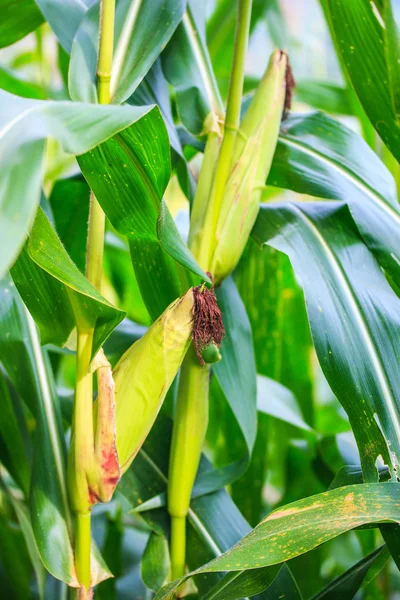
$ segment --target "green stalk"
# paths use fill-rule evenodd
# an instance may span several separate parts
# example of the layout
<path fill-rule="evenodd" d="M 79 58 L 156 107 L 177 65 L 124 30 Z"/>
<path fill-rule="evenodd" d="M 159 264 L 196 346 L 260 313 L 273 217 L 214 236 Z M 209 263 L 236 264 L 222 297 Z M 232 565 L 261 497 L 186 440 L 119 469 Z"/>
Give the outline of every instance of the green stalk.
<path fill-rule="evenodd" d="M 185 571 L 186 541 L 186 518 L 189 508 L 191 494 L 199 463 L 208 425 L 209 366 L 201 366 L 192 345 L 182 364 L 175 415 L 169 467 L 168 508 L 171 519 L 171 568 L 173 580 L 182 577 Z M 244 75 L 244 68 L 249 34 L 252 0 L 238 0 L 238 11 L 234 52 L 229 91 L 225 124 L 221 148 L 218 154 L 220 142 L 217 132 L 210 132 L 191 218 L 191 228 L 189 238 L 189 245 L 196 258 L 205 270 L 209 270 L 215 242 L 219 214 L 228 177 L 230 172 L 236 134 L 239 128 Z M 213 164 L 217 155 L 218 159 L 214 174 Z"/>
<path fill-rule="evenodd" d="M 217 165 L 211 196 L 209 201 L 207 219 L 202 246 L 200 253 L 202 257 L 207 255 L 207 264 L 201 264 L 202 268 L 209 269 L 216 233 L 219 213 L 223 198 L 224 191 L 231 167 L 233 151 L 237 132 L 239 128 L 244 76 L 244 69 L 249 35 L 252 0 L 238 0 L 238 8 L 233 59 L 228 96 L 227 107 L 223 139 Z"/>
<path fill-rule="evenodd" d="M 96 468 L 93 417 L 93 376 L 89 371 L 91 359 L 94 329 L 85 327 L 77 313 L 76 317 L 78 333 L 76 363 L 76 387 L 72 435 L 68 471 L 71 504 L 75 512 L 75 563 L 78 579 L 83 589 L 78 593 L 78 597 L 85 597 L 91 583 L 90 560 L 91 532 L 89 486 L 91 476 L 96 474 Z M 100 104 L 108 104 L 110 100 L 110 83 L 111 79 L 114 33 L 115 0 L 101 0 L 99 56 L 97 72 L 98 78 L 98 98 Z M 105 229 L 105 216 L 94 195 L 91 193 L 88 232 L 86 274 L 88 279 L 99 291 L 101 287 Z"/>
<path fill-rule="evenodd" d="M 99 55 L 97 68 L 98 86 L 98 100 L 100 104 L 110 104 L 110 83 L 111 79 L 114 37 L 115 0 L 102 0 L 101 4 L 100 25 L 100 32 Z M 105 223 L 105 215 L 97 201 L 93 193 L 91 193 L 90 202 L 90 209 L 88 233 L 86 275 L 89 280 L 96 288 L 100 290 L 102 277 L 102 271 L 104 247 Z"/>
<path fill-rule="evenodd" d="M 209 367 L 200 365 L 193 346 L 190 346 L 181 368 L 172 440 L 169 469 L 168 500 L 168 510 L 171 517 L 171 566 L 173 579 L 179 578 L 184 575 L 185 569 L 186 541 L 186 518 L 190 503 L 191 494 L 199 463 L 208 423 Z"/>

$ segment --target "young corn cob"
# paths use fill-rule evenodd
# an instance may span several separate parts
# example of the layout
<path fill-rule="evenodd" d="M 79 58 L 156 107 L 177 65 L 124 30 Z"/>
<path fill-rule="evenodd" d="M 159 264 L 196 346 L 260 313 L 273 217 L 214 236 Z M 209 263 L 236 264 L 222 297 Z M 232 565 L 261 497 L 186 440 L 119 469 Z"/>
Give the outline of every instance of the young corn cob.
<path fill-rule="evenodd" d="M 133 344 L 120 359 L 113 372 L 103 353 L 95 359 L 92 369 L 97 371 L 98 396 L 93 408 L 93 421 L 96 426 L 92 436 L 79 431 L 82 444 L 78 449 L 79 457 L 72 455 L 69 461 L 69 491 L 73 509 L 80 514 L 87 514 L 96 502 L 105 502 L 110 500 L 120 477 L 127 469 L 139 450 L 156 418 L 166 394 L 179 369 L 191 341 L 193 325 L 194 290 L 190 289 L 183 297 L 173 302 L 153 324 L 142 338 Z M 91 372 L 78 373 L 77 386 L 85 386 L 91 394 Z M 87 445 L 86 439 L 95 441 Z"/>
<path fill-rule="evenodd" d="M 241 256 L 258 213 L 261 193 L 270 169 L 278 138 L 280 125 L 285 105 L 287 68 L 287 55 L 278 50 L 273 53 L 268 66 L 242 122 L 236 137 L 230 176 L 226 186 L 217 224 L 215 244 L 210 267 L 211 272 L 217 285 L 231 273 Z"/>
<path fill-rule="evenodd" d="M 278 50 L 271 55 L 269 64 L 236 134 L 229 175 L 223 195 L 222 202 L 217 215 L 212 211 L 216 186 L 209 182 L 207 200 L 201 195 L 198 203 L 196 196 L 192 212 L 189 245 L 203 269 L 212 272 L 216 286 L 232 272 L 240 258 L 258 213 L 261 192 L 269 172 L 278 137 L 281 120 L 288 101 L 293 82 L 286 54 Z M 209 155 L 215 164 L 221 140 L 214 134 L 211 144 L 207 143 L 205 161 L 208 166 Z M 211 183 L 215 172 L 211 168 L 201 169 L 199 182 L 207 174 Z M 212 222 L 216 217 L 216 227 Z M 201 210 L 196 206 L 201 203 Z"/>
<path fill-rule="evenodd" d="M 126 471 L 136 455 L 153 424 L 167 392 L 179 369 L 191 341 L 193 325 L 193 289 L 190 289 L 184 296 L 171 304 L 141 339 L 136 342 L 121 358 L 114 370 L 115 394 L 116 445 L 122 475 Z"/>

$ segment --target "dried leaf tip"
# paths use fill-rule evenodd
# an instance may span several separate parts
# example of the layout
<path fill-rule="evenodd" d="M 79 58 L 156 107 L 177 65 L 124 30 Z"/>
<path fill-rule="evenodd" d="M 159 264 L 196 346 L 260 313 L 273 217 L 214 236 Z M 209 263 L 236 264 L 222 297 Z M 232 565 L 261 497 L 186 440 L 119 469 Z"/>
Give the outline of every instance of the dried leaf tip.
<path fill-rule="evenodd" d="M 193 311 L 193 322 L 192 339 L 196 352 L 196 354 L 201 364 L 204 365 L 204 360 L 202 354 L 203 350 L 208 346 L 213 344 L 219 348 L 225 333 L 221 312 L 218 306 L 216 297 L 214 291 L 208 289 L 204 284 L 193 289 L 193 296 L 194 300 Z"/>

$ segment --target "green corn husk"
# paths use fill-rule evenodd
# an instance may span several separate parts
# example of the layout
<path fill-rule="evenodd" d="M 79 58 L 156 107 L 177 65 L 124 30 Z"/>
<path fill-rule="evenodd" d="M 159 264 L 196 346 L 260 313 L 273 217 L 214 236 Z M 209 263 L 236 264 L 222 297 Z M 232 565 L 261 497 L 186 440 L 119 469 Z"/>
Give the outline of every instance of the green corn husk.
<path fill-rule="evenodd" d="M 142 338 L 136 342 L 122 357 L 114 369 L 116 445 L 121 473 L 125 472 L 132 462 L 148 434 L 156 418 L 166 394 L 178 371 L 191 341 L 193 322 L 192 312 L 193 306 L 193 293 L 192 288 L 181 298 L 172 303 L 153 324 Z"/>
<path fill-rule="evenodd" d="M 229 275 L 235 267 L 244 249 L 258 213 L 261 192 L 269 172 L 276 146 L 285 102 L 287 58 L 284 53 L 276 50 L 271 57 L 269 64 L 237 133 L 230 176 L 227 182 L 217 223 L 216 238 L 210 269 L 217 284 Z"/>

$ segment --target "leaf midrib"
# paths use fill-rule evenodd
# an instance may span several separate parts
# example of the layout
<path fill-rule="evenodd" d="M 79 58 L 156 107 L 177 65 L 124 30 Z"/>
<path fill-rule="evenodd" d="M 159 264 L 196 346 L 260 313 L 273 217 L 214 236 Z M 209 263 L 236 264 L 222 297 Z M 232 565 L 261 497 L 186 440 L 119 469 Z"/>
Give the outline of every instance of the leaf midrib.
<path fill-rule="evenodd" d="M 377 192 L 352 171 L 336 161 L 332 159 L 328 159 L 323 153 L 319 152 L 313 148 L 290 135 L 286 135 L 280 134 L 279 141 L 284 144 L 297 148 L 315 158 L 321 162 L 326 164 L 338 172 L 353 183 L 357 187 L 364 191 L 363 193 L 373 199 L 391 218 L 396 219 L 400 227 L 400 213 L 391 205 Z M 343 198 L 337 198 L 341 200 Z"/>
<path fill-rule="evenodd" d="M 377 380 L 387 407 L 399 440 L 400 438 L 400 423 L 395 399 L 379 352 L 369 326 L 367 322 L 365 322 L 362 310 L 350 284 L 347 276 L 335 255 L 314 223 L 297 205 L 292 204 L 293 209 L 297 212 L 300 218 L 303 222 L 310 230 L 319 243 L 328 260 L 328 263 L 332 265 L 332 271 L 337 281 L 344 292 L 344 298 L 347 298 L 347 303 L 359 326 L 361 334 L 364 340 L 373 365 L 377 374 Z M 386 435 L 384 437 L 387 444 Z"/>

